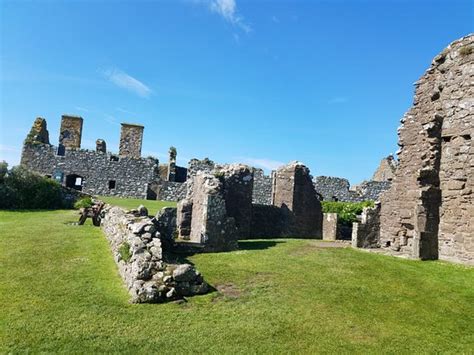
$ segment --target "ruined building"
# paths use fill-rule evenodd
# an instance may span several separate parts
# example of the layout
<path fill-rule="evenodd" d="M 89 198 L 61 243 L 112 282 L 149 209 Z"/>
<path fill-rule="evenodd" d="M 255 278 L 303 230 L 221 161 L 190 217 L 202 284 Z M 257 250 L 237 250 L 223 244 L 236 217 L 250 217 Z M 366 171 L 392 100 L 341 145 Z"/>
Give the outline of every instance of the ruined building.
<path fill-rule="evenodd" d="M 370 216 L 378 237 L 377 246 L 396 254 L 423 259 L 444 259 L 472 263 L 474 259 L 474 148 L 472 139 L 474 132 L 474 36 L 470 35 L 452 43 L 436 57 L 427 71 L 415 84 L 416 89 L 413 106 L 401 120 L 402 124 L 398 130 L 399 138 L 398 166 L 394 175 L 391 188 L 381 196 L 380 216 L 379 223 L 376 216 Z"/>
<path fill-rule="evenodd" d="M 68 187 L 76 189 L 94 195 L 110 195 L 146 198 L 149 189 L 150 183 L 158 179 L 158 160 L 151 158 L 142 158 L 141 154 L 143 131 L 143 126 L 123 123 L 121 128 L 120 147 L 118 155 L 107 152 L 105 140 L 100 139 L 96 141 L 96 151 L 81 149 L 83 118 L 78 116 L 64 115 L 62 117 L 59 138 L 59 143 L 57 147 L 50 145 L 46 122 L 44 118 L 37 118 L 24 143 L 21 160 L 21 164 L 31 170 L 54 179 Z"/>

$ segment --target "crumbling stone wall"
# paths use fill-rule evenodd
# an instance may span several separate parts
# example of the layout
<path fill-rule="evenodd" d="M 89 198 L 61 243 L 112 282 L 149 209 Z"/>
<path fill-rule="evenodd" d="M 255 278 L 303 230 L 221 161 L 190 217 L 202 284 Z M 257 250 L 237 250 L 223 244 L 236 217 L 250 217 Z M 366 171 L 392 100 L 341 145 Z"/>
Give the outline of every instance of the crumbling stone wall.
<path fill-rule="evenodd" d="M 353 223 L 352 234 L 352 246 L 360 248 L 376 248 L 380 247 L 379 241 L 380 239 L 380 216 L 381 204 L 377 202 L 374 207 L 365 207 L 363 210 L 360 223 Z"/>
<path fill-rule="evenodd" d="M 80 149 L 82 136 L 83 118 L 79 116 L 66 115 L 62 115 L 60 131 L 59 140 L 59 145 L 60 147 L 76 149 Z"/>
<path fill-rule="evenodd" d="M 90 150 L 74 150 L 66 149 L 64 156 L 57 155 L 57 148 L 53 146 L 44 144 L 25 144 L 22 151 L 21 164 L 29 169 L 42 175 L 57 177 L 59 182 L 64 183 L 68 175 L 79 175 L 82 179 L 82 191 L 92 195 L 124 196 L 138 198 L 147 198 L 148 183 L 156 179 L 156 169 L 157 163 L 154 159 L 142 158 L 138 159 L 129 157 L 122 157 L 117 161 L 113 160 L 114 155 L 109 153 L 103 153 Z M 113 189 L 109 184 L 114 181 Z"/>
<path fill-rule="evenodd" d="M 268 176 L 264 175 L 264 171 L 261 169 L 254 169 L 253 175 L 254 177 L 253 190 L 252 201 L 254 204 L 267 205 L 271 205 L 272 201 L 272 176 Z"/>
<path fill-rule="evenodd" d="M 253 175 L 253 169 L 246 165 L 240 164 L 232 164 L 217 167 L 214 174 L 220 179 L 223 185 L 223 191 L 227 216 L 234 218 L 238 233 L 239 238 L 246 238 L 250 235 L 250 231 L 252 214 Z"/>
<path fill-rule="evenodd" d="M 430 67 L 415 85 L 415 96 L 413 106 L 402 119 L 399 134 L 398 166 L 391 188 L 381 197 L 380 240 L 381 246 L 394 252 L 422 259 L 432 259 L 439 258 L 468 262 L 474 261 L 474 225 L 473 200 L 474 176 L 473 172 L 474 154 L 472 139 L 474 132 L 474 88 L 472 84 L 474 77 L 474 36 L 470 35 L 452 43 L 439 55 L 433 61 Z"/>
<path fill-rule="evenodd" d="M 189 238 L 190 241 L 204 245 L 206 251 L 224 251 L 237 249 L 238 230 L 235 223 L 235 218 L 228 217 L 226 205 L 223 182 L 213 175 L 199 172 L 194 178 L 194 189 L 192 197 L 192 207 L 191 228 Z M 182 213 L 178 210 L 178 216 Z"/>
<path fill-rule="evenodd" d="M 123 123 L 121 125 L 121 132 L 119 150 L 119 154 L 120 156 L 136 158 L 140 158 L 141 154 L 143 135 L 144 126 L 135 124 Z"/>
<path fill-rule="evenodd" d="M 25 140 L 25 144 L 50 144 L 49 139 L 49 133 L 47 129 L 47 123 L 45 119 L 38 116 L 35 120 L 31 129 Z"/>
<path fill-rule="evenodd" d="M 113 255 L 121 276 L 130 294 L 132 303 L 146 303 L 163 302 L 180 298 L 208 292 L 209 288 L 198 271 L 190 264 L 177 264 L 169 261 L 163 248 L 160 234 L 153 222 L 148 216 L 138 217 L 125 211 L 118 207 L 107 206 L 104 211 L 104 215 L 101 225 L 111 247 Z"/>
<path fill-rule="evenodd" d="M 394 155 L 389 155 L 389 156 L 383 159 L 382 160 L 379 166 L 375 172 L 372 178 L 372 181 L 389 181 L 393 180 L 395 172 L 397 167 L 397 163 L 393 156 Z"/>
<path fill-rule="evenodd" d="M 299 162 L 293 162 L 278 169 L 275 174 L 273 189 L 273 205 L 282 208 L 290 222 L 287 234 L 300 237 L 308 237 L 321 238 L 322 232 L 322 214 L 321 205 L 316 193 L 311 177 L 309 169 Z"/>
<path fill-rule="evenodd" d="M 388 181 L 373 181 L 375 180 L 365 181 L 358 185 L 351 187 L 349 181 L 343 178 L 324 176 L 319 176 L 314 179 L 314 183 L 316 191 L 321 196 L 324 201 L 333 201 L 335 200 L 345 202 L 359 202 L 371 200 L 373 201 L 377 201 L 382 193 L 390 188 L 392 182 Z"/>

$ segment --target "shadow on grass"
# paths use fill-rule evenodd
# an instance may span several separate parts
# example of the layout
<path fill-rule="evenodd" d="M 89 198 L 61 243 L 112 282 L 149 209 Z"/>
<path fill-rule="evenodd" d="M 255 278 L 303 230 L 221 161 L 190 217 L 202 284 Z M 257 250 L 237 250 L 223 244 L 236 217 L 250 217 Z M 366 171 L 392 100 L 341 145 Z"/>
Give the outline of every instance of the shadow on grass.
<path fill-rule="evenodd" d="M 270 248 L 275 246 L 280 243 L 285 243 L 285 241 L 263 240 L 242 240 L 238 242 L 239 251 L 240 250 L 262 250 Z"/>

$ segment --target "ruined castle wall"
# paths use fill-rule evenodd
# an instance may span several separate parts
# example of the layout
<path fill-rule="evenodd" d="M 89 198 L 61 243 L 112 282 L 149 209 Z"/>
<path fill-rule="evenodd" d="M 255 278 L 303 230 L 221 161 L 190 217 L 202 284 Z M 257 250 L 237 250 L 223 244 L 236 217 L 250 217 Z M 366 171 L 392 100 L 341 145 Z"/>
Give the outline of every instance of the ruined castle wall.
<path fill-rule="evenodd" d="M 253 190 L 252 201 L 254 204 L 267 205 L 271 205 L 272 195 L 272 177 L 264 175 L 263 169 L 254 169 L 254 174 L 253 172 L 254 177 Z"/>
<path fill-rule="evenodd" d="M 472 148 L 472 139 L 474 126 L 473 111 L 473 36 L 468 36 L 453 43 L 434 59 L 431 66 L 416 84 L 415 96 L 413 106 L 405 115 L 401 121 L 402 125 L 399 129 L 399 162 L 391 188 L 382 195 L 382 202 L 380 222 L 380 243 L 382 247 L 404 255 L 425 259 L 441 257 L 463 261 L 474 259 L 473 192 L 473 174 L 474 156 Z"/>
<path fill-rule="evenodd" d="M 156 197 L 157 200 L 168 201 L 180 201 L 186 197 L 186 183 L 175 182 L 165 181 L 161 181 L 157 186 Z"/>
<path fill-rule="evenodd" d="M 59 140 L 59 145 L 66 148 L 80 149 L 82 136 L 83 118 L 79 116 L 62 115 Z"/>
<path fill-rule="evenodd" d="M 155 172 L 157 164 L 156 160 L 150 159 L 126 157 L 118 157 L 111 154 L 87 150 L 65 149 L 64 156 L 57 155 L 57 147 L 44 144 L 25 144 L 23 148 L 21 163 L 29 169 L 43 175 L 55 176 L 62 175 L 62 182 L 64 183 L 67 175 L 75 174 L 83 178 L 83 184 L 82 191 L 92 195 L 101 195 L 122 196 L 138 198 L 146 198 L 148 183 L 156 179 Z M 109 182 L 115 181 L 114 187 L 110 188 Z M 111 158 L 115 157 L 118 161 Z"/>
<path fill-rule="evenodd" d="M 119 154 L 120 156 L 136 158 L 138 159 L 141 157 L 141 153 L 143 136 L 144 127 L 141 125 L 122 123 L 121 126 L 121 132 L 119 150 Z"/>
<path fill-rule="evenodd" d="M 324 176 L 319 176 L 314 179 L 314 183 L 317 193 L 321 195 L 324 201 L 330 201 L 335 200 L 345 202 L 360 202 L 370 200 L 374 201 L 378 200 L 383 192 L 389 189 L 391 185 L 391 181 L 373 181 L 375 180 L 365 181 L 351 189 L 349 181 L 343 178 Z"/>

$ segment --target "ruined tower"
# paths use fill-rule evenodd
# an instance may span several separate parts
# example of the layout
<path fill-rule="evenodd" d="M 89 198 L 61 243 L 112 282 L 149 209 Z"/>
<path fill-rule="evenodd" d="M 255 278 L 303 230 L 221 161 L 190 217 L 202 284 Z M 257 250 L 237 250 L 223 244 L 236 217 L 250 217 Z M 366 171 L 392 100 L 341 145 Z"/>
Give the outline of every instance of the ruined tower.
<path fill-rule="evenodd" d="M 434 259 L 438 258 L 462 261 L 474 261 L 474 146 L 472 140 L 474 133 L 474 87 L 472 83 L 474 79 L 474 35 L 470 35 L 452 43 L 434 59 L 430 67 L 415 85 L 416 89 L 413 106 L 401 120 L 402 125 L 399 129 L 399 163 L 390 189 L 381 197 L 380 236 L 380 245 L 397 253 L 423 259 Z"/>
<path fill-rule="evenodd" d="M 79 116 L 67 115 L 62 115 L 61 122 L 59 140 L 59 145 L 61 148 L 65 148 L 80 149 L 82 136 L 83 118 Z"/>
<path fill-rule="evenodd" d="M 142 142 L 144 126 L 136 124 L 122 123 L 121 126 L 121 133 L 119 149 L 119 155 L 128 157 L 139 158 L 141 157 Z"/>

